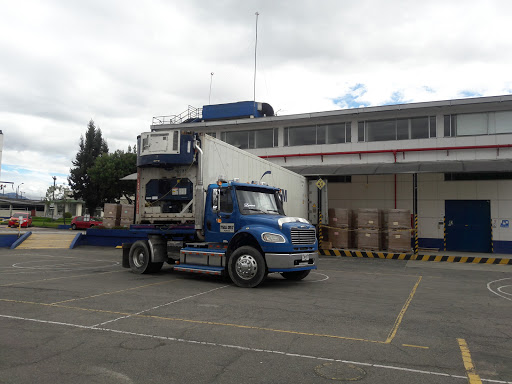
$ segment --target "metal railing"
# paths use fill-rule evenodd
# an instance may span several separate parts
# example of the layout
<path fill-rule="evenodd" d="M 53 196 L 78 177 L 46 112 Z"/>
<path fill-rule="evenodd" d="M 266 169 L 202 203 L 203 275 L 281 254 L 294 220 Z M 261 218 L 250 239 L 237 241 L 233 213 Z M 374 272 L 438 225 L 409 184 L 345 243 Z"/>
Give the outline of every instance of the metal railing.
<path fill-rule="evenodd" d="M 189 105 L 187 110 L 177 115 L 157 116 L 153 117 L 152 121 L 152 125 L 175 124 L 180 124 L 189 122 L 200 121 L 202 117 L 202 108 L 197 108 Z"/>

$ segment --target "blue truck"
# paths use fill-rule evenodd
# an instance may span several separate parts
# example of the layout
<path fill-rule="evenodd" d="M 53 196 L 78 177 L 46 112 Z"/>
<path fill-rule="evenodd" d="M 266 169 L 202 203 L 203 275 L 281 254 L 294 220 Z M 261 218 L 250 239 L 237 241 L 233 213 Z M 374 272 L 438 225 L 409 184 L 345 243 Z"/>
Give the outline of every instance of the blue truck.
<path fill-rule="evenodd" d="M 166 262 L 176 271 L 228 276 L 239 287 L 258 287 L 270 273 L 279 273 L 286 279 L 301 280 L 317 267 L 318 258 L 316 228 L 306 220 L 308 208 L 308 185 L 304 177 L 201 132 L 187 131 L 184 124 L 172 124 L 156 127 L 138 136 L 136 223 L 131 227 L 147 233 L 147 239 L 123 245 L 123 266 L 138 274 L 158 272 Z"/>

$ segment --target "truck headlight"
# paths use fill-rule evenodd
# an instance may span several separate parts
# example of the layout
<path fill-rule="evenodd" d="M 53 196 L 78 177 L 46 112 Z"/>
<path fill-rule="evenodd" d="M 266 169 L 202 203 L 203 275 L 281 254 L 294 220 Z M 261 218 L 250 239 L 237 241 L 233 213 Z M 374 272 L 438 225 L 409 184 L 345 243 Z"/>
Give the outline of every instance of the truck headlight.
<path fill-rule="evenodd" d="M 261 237 L 264 242 L 275 243 L 285 243 L 286 241 L 284 237 L 282 235 L 278 234 L 265 232 L 265 233 L 262 234 Z"/>

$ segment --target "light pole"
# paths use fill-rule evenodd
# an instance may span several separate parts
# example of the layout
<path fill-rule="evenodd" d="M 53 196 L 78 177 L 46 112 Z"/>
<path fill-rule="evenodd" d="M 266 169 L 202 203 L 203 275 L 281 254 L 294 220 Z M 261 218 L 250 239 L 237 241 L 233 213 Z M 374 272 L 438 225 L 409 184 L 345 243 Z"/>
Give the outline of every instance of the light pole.
<path fill-rule="evenodd" d="M 18 199 L 19 187 L 25 183 L 22 183 L 18 185 L 16 191 L 16 199 Z"/>
<path fill-rule="evenodd" d="M 52 176 L 54 183 L 52 202 L 53 207 L 52 212 L 52 219 L 54 219 L 55 207 L 55 196 L 56 180 L 57 176 Z"/>

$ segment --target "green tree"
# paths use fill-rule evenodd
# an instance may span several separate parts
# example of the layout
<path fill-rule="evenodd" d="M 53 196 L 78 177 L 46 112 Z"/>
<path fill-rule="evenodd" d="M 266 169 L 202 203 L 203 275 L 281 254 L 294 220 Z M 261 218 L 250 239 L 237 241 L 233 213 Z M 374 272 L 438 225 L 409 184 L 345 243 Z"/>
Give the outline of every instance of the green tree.
<path fill-rule="evenodd" d="M 94 121 L 91 119 L 88 124 L 87 130 L 85 136 L 80 136 L 79 148 L 74 161 L 72 161 L 73 166 L 70 170 L 70 174 L 68 181 L 75 199 L 82 199 L 89 213 L 93 215 L 96 209 L 101 203 L 103 199 L 101 195 L 101 187 L 92 181 L 89 174 L 89 169 L 93 167 L 96 159 L 103 155 L 108 153 L 108 146 L 102 135 L 101 130 L 95 126 Z"/>
<path fill-rule="evenodd" d="M 57 207 L 58 203 L 62 204 L 64 209 L 63 210 L 64 212 L 66 201 L 66 190 L 65 186 L 61 185 L 57 185 L 55 186 L 51 186 L 47 189 L 45 199 L 44 197 L 45 204 L 49 207 L 54 206 L 52 214 L 53 218 L 57 212 Z"/>
<path fill-rule="evenodd" d="M 121 178 L 136 172 L 136 161 L 137 157 L 135 153 L 118 150 L 113 153 L 97 158 L 94 166 L 89 169 L 89 174 L 92 182 L 98 186 L 100 195 L 102 196 L 102 203 L 114 203 L 119 202 L 120 197 L 124 196 L 131 205 L 132 202 L 131 197 L 135 192 L 136 184 L 132 181 L 120 181 Z"/>

